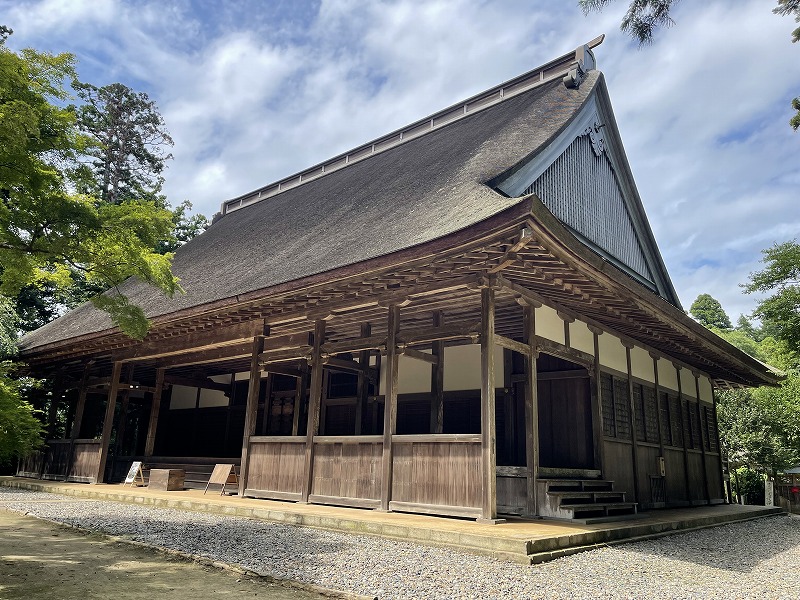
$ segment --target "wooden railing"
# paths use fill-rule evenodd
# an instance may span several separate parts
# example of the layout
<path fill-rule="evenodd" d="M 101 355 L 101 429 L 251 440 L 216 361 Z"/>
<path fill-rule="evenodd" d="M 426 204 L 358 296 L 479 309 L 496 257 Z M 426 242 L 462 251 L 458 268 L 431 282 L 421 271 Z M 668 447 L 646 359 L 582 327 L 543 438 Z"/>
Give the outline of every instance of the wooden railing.
<path fill-rule="evenodd" d="M 296 501 L 301 499 L 302 485 L 305 463 L 305 446 L 306 438 L 302 436 L 251 436 L 249 442 L 249 459 L 246 477 L 247 487 L 245 495 L 253 497 Z"/>
<path fill-rule="evenodd" d="M 42 476 L 43 479 L 49 479 L 64 480 L 68 466 L 70 455 L 70 448 L 71 444 L 69 439 L 59 439 L 57 440 L 48 440 L 45 452 L 44 465 Z"/>
<path fill-rule="evenodd" d="M 428 435 L 398 435 L 391 437 L 394 447 L 393 456 L 392 499 L 389 510 L 471 517 L 479 517 L 481 513 L 482 474 L 481 469 L 481 436 L 477 434 L 471 435 L 432 434 Z"/>
<path fill-rule="evenodd" d="M 97 470 L 99 466 L 100 456 L 100 440 L 90 439 L 76 439 L 73 450 L 72 463 L 67 479 L 69 481 L 85 483 L 92 483 L 96 480 Z"/>
<path fill-rule="evenodd" d="M 313 477 L 309 502 L 371 508 L 380 507 L 382 468 L 383 435 L 371 436 L 314 436 Z"/>
<path fill-rule="evenodd" d="M 37 451 L 32 453 L 23 459 L 20 460 L 17 472 L 17 476 L 23 477 L 40 478 L 41 474 L 42 464 L 44 460 L 44 451 Z"/>

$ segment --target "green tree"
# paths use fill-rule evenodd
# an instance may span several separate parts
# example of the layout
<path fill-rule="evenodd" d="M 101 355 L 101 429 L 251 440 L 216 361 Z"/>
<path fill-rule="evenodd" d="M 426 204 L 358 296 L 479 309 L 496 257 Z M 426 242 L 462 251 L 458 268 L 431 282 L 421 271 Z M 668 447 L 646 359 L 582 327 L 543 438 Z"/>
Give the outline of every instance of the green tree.
<path fill-rule="evenodd" d="M 112 291 L 92 299 L 98 307 L 109 312 L 114 322 L 128 334 L 142 338 L 149 326 L 141 309 L 133 305 L 114 286 L 128 277 L 135 276 L 158 287 L 169 296 L 180 289 L 170 270 L 171 255 L 161 255 L 154 250 L 163 240 L 169 239 L 173 224 L 173 214 L 151 200 L 127 199 L 119 204 L 110 204 L 74 191 L 74 187 L 67 175 L 79 154 L 92 142 L 78 131 L 74 110 L 62 106 L 70 97 L 63 82 L 75 79 L 74 58 L 68 54 L 53 55 L 26 49 L 17 54 L 0 44 L 0 270 L 0 294 L 14 298 L 25 286 L 50 284 L 58 288 L 68 288 L 74 281 L 74 273 L 79 272 L 89 281 L 111 287 Z"/>
<path fill-rule="evenodd" d="M 671 10 L 678 0 L 629 0 L 629 5 L 620 25 L 622 31 L 629 34 L 642 45 L 651 43 L 655 33 L 659 28 L 672 26 L 674 22 L 670 15 Z M 800 23 L 800 0 L 777 0 L 777 6 L 773 8 L 773 13 L 784 16 L 794 16 L 796 22 Z M 600 11 L 614 0 L 577 0 L 585 15 L 593 11 Z M 792 109 L 797 112 L 790 120 L 790 126 L 796 131 L 800 126 L 800 97 L 796 97 L 791 103 Z M 800 42 L 800 26 L 791 33 L 792 42 Z"/>
<path fill-rule="evenodd" d="M 753 314 L 761 319 L 765 326 L 788 345 L 791 350 L 800 353 L 800 245 L 794 240 L 775 245 L 763 251 L 762 261 L 765 265 L 764 269 L 751 273 L 749 282 L 744 287 L 746 293 L 760 292 L 772 294 L 758 302 Z"/>
<path fill-rule="evenodd" d="M 22 395 L 24 386 L 32 384 L 27 380 L 19 380 L 9 376 L 9 372 L 12 367 L 10 362 L 0 362 L 0 464 L 9 463 L 13 458 L 26 456 L 42 445 L 43 428 L 35 410 L 31 404 L 23 399 Z"/>
<path fill-rule="evenodd" d="M 689 312 L 698 322 L 707 327 L 711 327 L 726 330 L 732 329 L 731 321 L 719 302 L 710 295 L 705 293 L 698 296 L 691 306 Z"/>
<path fill-rule="evenodd" d="M 77 170 L 76 176 L 80 191 L 114 205 L 129 200 L 150 199 L 165 208 L 165 198 L 160 195 L 163 179 L 162 174 L 171 155 L 167 150 L 173 143 L 155 103 L 143 92 L 137 92 L 120 83 L 99 87 L 89 84 L 75 82 L 73 86 L 84 103 L 74 108 L 79 130 L 87 136 L 91 142 L 84 150 L 85 159 Z"/>

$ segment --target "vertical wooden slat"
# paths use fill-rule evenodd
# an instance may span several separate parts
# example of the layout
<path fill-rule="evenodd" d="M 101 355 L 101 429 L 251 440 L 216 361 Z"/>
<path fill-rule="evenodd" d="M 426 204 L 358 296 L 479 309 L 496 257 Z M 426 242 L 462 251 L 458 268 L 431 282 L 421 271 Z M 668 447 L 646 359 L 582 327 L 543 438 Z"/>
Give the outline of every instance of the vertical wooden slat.
<path fill-rule="evenodd" d="M 626 345 L 627 378 L 628 384 L 629 406 L 629 419 L 631 438 L 632 468 L 633 474 L 633 502 L 639 502 L 641 495 L 638 464 L 639 458 L 638 453 L 637 432 L 635 416 L 636 412 L 633 389 L 631 351 L 631 347 Z M 644 413 L 641 418 L 644 420 Z"/>
<path fill-rule="evenodd" d="M 252 347 L 248 393 L 246 406 L 240 467 L 239 488 L 239 497 L 243 497 L 247 484 L 249 462 L 250 458 L 249 449 L 250 437 L 255 434 L 258 408 L 258 402 L 260 393 L 261 371 L 259 363 L 259 355 L 263 352 L 264 344 L 264 336 L 254 336 Z M 265 327 L 264 334 L 268 333 Z"/>
<path fill-rule="evenodd" d="M 153 393 L 152 402 L 145 447 L 144 452 L 144 457 L 149 457 L 153 455 L 162 398 L 165 374 L 166 369 L 162 368 L 157 368 L 156 373 L 155 388 Z"/>
<path fill-rule="evenodd" d="M 388 317 L 387 348 L 386 356 L 387 364 L 386 389 L 384 393 L 384 423 L 382 461 L 381 510 L 388 511 L 391 499 L 393 466 L 393 456 L 392 437 L 396 432 L 397 397 L 398 393 L 399 359 L 397 344 L 397 335 L 399 327 L 400 313 L 398 306 L 393 304 L 389 306 Z"/>
<path fill-rule="evenodd" d="M 493 288 L 487 287 L 481 289 L 481 413 L 482 489 L 482 520 L 494 520 L 497 516 L 496 487 L 496 434 L 495 411 L 495 372 L 494 355 L 495 319 L 495 293 Z"/>
<path fill-rule="evenodd" d="M 430 431 L 433 433 L 442 433 L 443 429 L 444 383 L 444 341 L 436 341 L 432 343 L 432 355 L 438 358 L 438 362 L 432 366 L 431 379 L 431 402 Z M 433 327 L 443 326 L 442 310 L 437 310 L 432 313 L 433 321 Z"/>
<path fill-rule="evenodd" d="M 359 363 L 360 369 L 357 376 L 357 389 L 355 414 L 354 435 L 361 435 L 363 419 L 363 413 L 368 401 L 369 391 L 369 379 L 368 377 L 370 352 L 366 350 L 359 352 Z M 371 327 L 369 323 L 362 323 L 360 327 L 360 333 L 361 337 L 368 337 L 371 333 Z"/>
<path fill-rule="evenodd" d="M 320 411 L 323 389 L 323 374 L 324 368 L 322 360 L 321 346 L 324 342 L 326 324 L 325 320 L 317 320 L 315 324 L 311 365 L 311 382 L 305 451 L 304 475 L 302 482 L 301 501 L 307 503 L 313 481 L 313 459 L 314 447 L 313 438 L 319 432 Z"/>
<path fill-rule="evenodd" d="M 530 349 L 530 354 L 526 358 L 525 419 L 526 463 L 528 468 L 527 485 L 527 514 L 533 516 L 539 516 L 538 488 L 537 484 L 539 468 L 538 392 L 537 363 L 538 353 L 536 342 L 535 308 L 527 304 L 524 308 L 524 338 Z"/>
<path fill-rule="evenodd" d="M 704 433 L 702 413 L 702 406 L 700 397 L 699 376 L 694 374 L 696 395 L 698 426 L 700 430 L 700 441 L 702 460 L 702 469 L 706 502 L 711 505 L 711 495 L 709 487 L 709 481 L 707 464 L 706 459 L 706 445 L 705 441 L 708 436 L 707 431 Z"/>
<path fill-rule="evenodd" d="M 95 483 L 103 483 L 105 480 L 105 471 L 108 454 L 110 439 L 117 399 L 120 388 L 120 381 L 122 373 L 123 361 L 114 361 L 112 370 L 111 383 L 108 396 L 100 444 L 99 445 L 99 457 L 97 471 L 95 475 Z"/>

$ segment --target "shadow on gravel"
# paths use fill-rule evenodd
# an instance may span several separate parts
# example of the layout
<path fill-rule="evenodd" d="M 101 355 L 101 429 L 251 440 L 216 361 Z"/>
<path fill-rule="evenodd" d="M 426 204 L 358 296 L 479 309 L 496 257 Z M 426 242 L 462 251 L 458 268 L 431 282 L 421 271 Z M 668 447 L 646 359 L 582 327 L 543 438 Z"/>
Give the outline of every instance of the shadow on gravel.
<path fill-rule="evenodd" d="M 629 551 L 646 554 L 659 558 L 688 562 L 704 566 L 744 573 L 750 572 L 759 564 L 791 549 L 800 552 L 800 518 L 784 516 L 774 516 L 740 523 L 719 526 L 647 541 L 627 544 L 619 548 Z"/>

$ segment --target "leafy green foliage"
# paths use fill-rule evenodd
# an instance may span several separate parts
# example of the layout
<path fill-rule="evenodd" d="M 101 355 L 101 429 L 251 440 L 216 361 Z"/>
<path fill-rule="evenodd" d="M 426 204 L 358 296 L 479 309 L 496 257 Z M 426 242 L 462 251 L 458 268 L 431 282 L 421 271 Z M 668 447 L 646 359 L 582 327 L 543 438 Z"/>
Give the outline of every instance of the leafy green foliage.
<path fill-rule="evenodd" d="M 791 350 L 800 352 L 800 245 L 794 240 L 773 246 L 763 251 L 762 262 L 766 265 L 764 269 L 751 274 L 749 283 L 744 286 L 747 293 L 760 292 L 773 292 L 767 298 L 758 302 L 754 315 L 758 317 L 774 331 L 775 336 L 786 342 Z"/>
<path fill-rule="evenodd" d="M 16 340 L 19 323 L 19 318 L 10 299 L 4 296 L 0 295 L 0 361 L 12 357 L 16 352 Z"/>
<path fill-rule="evenodd" d="M 75 82 L 73 86 L 83 104 L 72 108 L 76 112 L 78 129 L 92 142 L 84 149 L 84 157 L 74 175 L 80 192 L 90 195 L 108 203 L 117 204 L 127 201 L 147 199 L 164 208 L 165 200 L 160 194 L 166 161 L 172 157 L 165 148 L 174 145 L 155 103 L 144 92 L 136 92 L 121 83 L 115 83 L 99 88 L 90 84 Z"/>
<path fill-rule="evenodd" d="M 708 294 L 700 294 L 692 304 L 689 311 L 691 315 L 701 324 L 707 327 L 712 327 L 727 330 L 732 329 L 731 321 L 719 302 Z"/>
<path fill-rule="evenodd" d="M 651 43 L 656 32 L 659 28 L 672 26 L 674 22 L 670 15 L 671 10 L 678 0 L 630 0 L 630 4 L 622 21 L 620 27 L 622 31 L 631 35 L 641 46 Z M 777 0 L 777 6 L 772 9 L 774 13 L 783 16 L 794 16 L 795 22 L 800 23 L 800 0 Z M 600 11 L 614 0 L 578 0 L 578 4 L 586 15 L 593 11 Z M 791 104 L 792 108 L 797 112 L 790 120 L 790 126 L 796 131 L 800 126 L 800 97 L 796 97 Z M 792 42 L 800 42 L 800 26 L 792 31 Z"/>
<path fill-rule="evenodd" d="M 182 245 L 203 232 L 210 226 L 209 220 L 202 214 L 189 215 L 188 212 L 192 207 L 191 201 L 185 200 L 173 210 L 173 229 L 171 239 L 162 241 L 157 248 L 157 251 L 161 253 L 173 252 Z"/>
<path fill-rule="evenodd" d="M 8 362 L 0 362 L 0 463 L 8 462 L 17 457 L 25 457 L 42 445 L 43 428 L 32 405 L 22 398 L 23 388 L 32 384 L 29 380 L 19 380 L 8 376 L 12 365 Z"/>
<path fill-rule="evenodd" d="M 76 183 L 68 177 L 81 154 L 95 142 L 77 129 L 75 111 L 62 106 L 70 98 L 63 82 L 75 79 L 74 58 L 68 54 L 53 55 L 28 49 L 17 54 L 0 45 L 0 270 L 0 293 L 13 298 L 28 286 L 51 286 L 57 289 L 69 288 L 76 281 L 76 273 L 92 284 L 110 287 L 133 275 L 171 295 L 180 289 L 170 270 L 171 255 L 155 252 L 156 247 L 171 236 L 174 214 L 151 199 L 122 199 L 114 205 L 74 191 Z M 98 300 L 100 305 L 126 333 L 139 336 L 146 332 L 147 321 L 133 325 L 137 318 L 123 300 Z"/>

